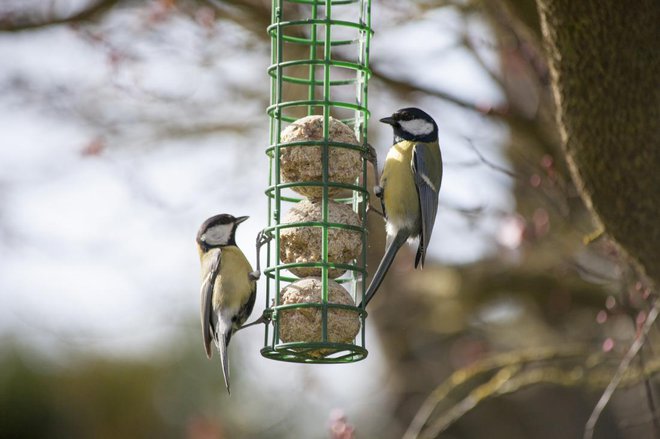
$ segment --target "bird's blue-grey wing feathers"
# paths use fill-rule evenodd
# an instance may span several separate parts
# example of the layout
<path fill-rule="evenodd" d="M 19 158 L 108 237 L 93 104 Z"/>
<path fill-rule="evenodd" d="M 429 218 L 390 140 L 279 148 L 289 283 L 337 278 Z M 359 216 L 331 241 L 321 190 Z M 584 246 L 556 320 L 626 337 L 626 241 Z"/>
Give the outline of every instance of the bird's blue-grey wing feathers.
<path fill-rule="evenodd" d="M 213 313 L 213 307 L 212 305 L 214 285 L 220 270 L 221 258 L 221 251 L 217 251 L 212 260 L 210 268 L 202 283 L 201 290 L 201 321 L 202 325 L 204 346 L 206 351 L 207 357 L 211 359 L 212 353 L 212 345 L 214 338 L 214 319 L 216 318 Z"/>
<path fill-rule="evenodd" d="M 438 197 L 442 176 L 442 164 L 439 149 L 437 144 L 430 144 L 418 143 L 414 146 L 412 162 L 413 172 L 418 195 L 420 208 L 421 226 L 420 242 L 415 261 L 415 268 L 420 264 L 423 268 L 426 253 L 435 221 L 438 205 Z"/>

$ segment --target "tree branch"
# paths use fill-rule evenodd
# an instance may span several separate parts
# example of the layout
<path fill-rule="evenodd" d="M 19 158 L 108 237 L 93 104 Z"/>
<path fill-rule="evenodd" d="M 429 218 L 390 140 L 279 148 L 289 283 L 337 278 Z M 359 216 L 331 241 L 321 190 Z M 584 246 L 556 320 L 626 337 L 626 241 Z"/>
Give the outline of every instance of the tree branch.
<path fill-rule="evenodd" d="M 76 23 L 94 20 L 112 9 L 121 0 L 98 0 L 90 3 L 85 7 L 72 15 L 61 17 L 48 17 L 38 18 L 33 14 L 27 13 L 23 15 L 15 16 L 8 14 L 4 16 L 0 16 L 0 32 L 18 32 L 28 30 L 32 30 L 57 25 L 72 23 Z"/>

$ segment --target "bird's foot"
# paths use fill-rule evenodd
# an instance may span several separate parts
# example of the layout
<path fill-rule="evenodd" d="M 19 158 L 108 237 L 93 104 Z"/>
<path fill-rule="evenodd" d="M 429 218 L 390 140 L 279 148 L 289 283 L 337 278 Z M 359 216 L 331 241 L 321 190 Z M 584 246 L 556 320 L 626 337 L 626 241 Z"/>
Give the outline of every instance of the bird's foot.
<path fill-rule="evenodd" d="M 271 232 L 267 232 L 262 230 L 258 233 L 256 241 L 257 250 L 258 249 L 273 239 L 273 234 L 272 236 Z"/>
<path fill-rule="evenodd" d="M 385 217 L 384 213 L 374 207 L 370 204 L 368 204 L 366 210 L 367 213 L 372 212 L 373 212 L 384 218 L 386 218 Z"/>
<path fill-rule="evenodd" d="M 256 270 L 249 274 L 251 280 L 258 280 L 261 274 L 260 267 L 260 251 L 261 247 L 273 239 L 273 235 L 269 232 L 263 231 L 263 230 L 258 233 L 256 240 L 256 255 L 257 263 Z"/>
<path fill-rule="evenodd" d="M 242 326 L 236 331 L 244 329 L 248 327 L 260 324 L 268 324 L 270 321 L 270 314 L 267 315 L 265 311 L 259 318 L 252 322 L 247 324 L 242 325 Z"/>
<path fill-rule="evenodd" d="M 363 152 L 363 158 L 364 158 L 371 163 L 376 169 L 377 167 L 377 154 L 374 147 L 370 144 L 368 142 L 366 145 L 366 151 Z"/>

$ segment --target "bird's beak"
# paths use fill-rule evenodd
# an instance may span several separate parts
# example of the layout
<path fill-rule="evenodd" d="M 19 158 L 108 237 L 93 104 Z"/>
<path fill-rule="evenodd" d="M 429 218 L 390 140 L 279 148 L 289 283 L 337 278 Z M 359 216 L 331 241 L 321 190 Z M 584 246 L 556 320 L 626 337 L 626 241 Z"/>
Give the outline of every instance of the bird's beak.
<path fill-rule="evenodd" d="M 250 217 L 248 216 L 240 216 L 242 217 L 237 217 L 235 221 L 235 224 L 239 224 L 245 221 Z"/>
<path fill-rule="evenodd" d="M 398 122 L 392 117 L 384 117 L 386 118 L 381 118 L 379 121 L 386 124 L 390 125 L 394 125 Z"/>

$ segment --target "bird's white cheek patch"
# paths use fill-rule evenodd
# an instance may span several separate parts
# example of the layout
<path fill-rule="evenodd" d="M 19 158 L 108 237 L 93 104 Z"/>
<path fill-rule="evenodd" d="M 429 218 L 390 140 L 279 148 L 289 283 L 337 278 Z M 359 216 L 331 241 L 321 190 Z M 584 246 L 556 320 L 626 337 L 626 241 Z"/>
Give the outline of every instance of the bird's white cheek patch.
<path fill-rule="evenodd" d="M 226 244 L 229 240 L 233 226 L 232 224 L 222 224 L 211 227 L 205 234 L 206 239 L 205 240 L 208 244 L 213 245 L 222 245 Z"/>
<path fill-rule="evenodd" d="M 430 123 L 422 119 L 414 119 L 409 121 L 400 121 L 399 123 L 402 128 L 407 132 L 412 134 L 416 136 L 422 136 L 430 134 L 433 130 L 433 124 Z"/>

